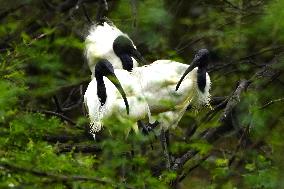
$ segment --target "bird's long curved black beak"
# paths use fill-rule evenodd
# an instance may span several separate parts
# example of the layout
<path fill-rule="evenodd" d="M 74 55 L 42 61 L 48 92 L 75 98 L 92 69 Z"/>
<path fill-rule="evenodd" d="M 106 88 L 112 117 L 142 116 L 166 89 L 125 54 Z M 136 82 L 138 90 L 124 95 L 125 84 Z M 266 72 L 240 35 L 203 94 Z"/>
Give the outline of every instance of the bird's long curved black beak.
<path fill-rule="evenodd" d="M 139 64 L 141 66 L 148 64 L 148 63 L 137 49 L 133 48 L 131 53 L 133 57 Z"/>
<path fill-rule="evenodd" d="M 126 108 L 127 114 L 129 114 L 129 104 L 127 99 L 126 94 L 123 88 L 122 87 L 122 86 L 118 79 L 114 73 L 109 73 L 109 74 L 105 76 L 113 83 L 120 93 L 124 101 Z"/>
<path fill-rule="evenodd" d="M 178 82 L 176 86 L 176 90 L 175 88 L 176 92 L 179 88 L 182 82 L 188 73 L 192 71 L 194 68 L 198 66 L 198 61 L 200 60 L 196 57 L 195 57 L 190 65 L 186 70 Z"/>

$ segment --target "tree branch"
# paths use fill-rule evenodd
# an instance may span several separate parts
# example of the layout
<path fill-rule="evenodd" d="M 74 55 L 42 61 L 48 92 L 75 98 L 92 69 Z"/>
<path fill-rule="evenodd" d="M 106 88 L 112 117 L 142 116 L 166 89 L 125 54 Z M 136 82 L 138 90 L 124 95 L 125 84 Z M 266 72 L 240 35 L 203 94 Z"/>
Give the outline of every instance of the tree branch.
<path fill-rule="evenodd" d="M 273 100 L 265 104 L 261 107 L 259 109 L 261 110 L 275 103 L 279 102 L 284 101 L 284 98 L 280 98 L 280 99 Z"/>
<path fill-rule="evenodd" d="M 224 111 L 224 112 L 219 120 L 221 126 L 215 128 L 211 128 L 202 133 L 201 132 L 200 139 L 201 139 L 205 140 L 211 143 L 215 141 L 219 138 L 222 133 L 227 132 L 227 131 L 232 129 L 231 120 L 231 114 L 233 110 L 240 101 L 240 96 L 243 91 L 245 91 L 251 82 L 247 80 L 243 80 L 242 82 L 241 80 L 237 88 L 233 94 L 229 99 Z M 189 150 L 184 154 L 180 157 L 176 159 L 171 169 L 174 171 L 180 172 L 183 167 L 188 160 L 189 160 L 199 152 L 198 150 Z"/>
<path fill-rule="evenodd" d="M 0 162 L 0 166 L 6 169 L 11 170 L 18 172 L 27 172 L 31 174 L 33 174 L 37 176 L 48 177 L 54 180 L 65 182 L 66 181 L 90 181 L 97 182 L 97 183 L 105 185 L 106 184 L 110 185 L 113 187 L 117 188 L 124 187 L 130 189 L 135 188 L 125 184 L 118 184 L 108 179 L 104 179 L 95 177 L 90 177 L 78 175 L 68 175 L 58 174 L 46 172 L 41 171 L 28 168 L 21 167 L 16 165 L 5 162 Z"/>
<path fill-rule="evenodd" d="M 102 151 L 102 149 L 95 145 L 87 144 L 63 144 L 58 146 L 59 150 L 60 153 L 65 152 L 70 152 L 70 151 L 86 153 L 97 153 Z"/>
<path fill-rule="evenodd" d="M 26 4 L 21 4 L 13 8 L 11 8 L 9 9 L 0 13 L 0 20 L 1 20 L 7 16 L 11 13 L 12 13 L 26 6 Z"/>
<path fill-rule="evenodd" d="M 60 118 L 65 121 L 66 121 L 72 125 L 76 125 L 77 124 L 68 117 L 59 113 L 47 110 L 31 110 L 31 112 L 38 113 L 42 113 L 48 115 L 52 115 Z"/>

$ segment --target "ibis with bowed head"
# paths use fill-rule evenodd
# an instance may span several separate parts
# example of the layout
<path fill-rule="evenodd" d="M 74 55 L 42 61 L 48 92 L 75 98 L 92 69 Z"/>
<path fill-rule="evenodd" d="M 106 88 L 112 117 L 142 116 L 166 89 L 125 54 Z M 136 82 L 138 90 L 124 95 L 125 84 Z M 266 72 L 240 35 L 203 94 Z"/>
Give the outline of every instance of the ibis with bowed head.
<path fill-rule="evenodd" d="M 109 21 L 103 21 L 91 26 L 91 27 L 87 36 L 85 40 L 85 55 L 90 69 L 93 73 L 96 63 L 101 59 L 105 59 L 109 61 L 113 65 L 114 69 L 124 69 L 128 71 L 131 71 L 133 67 L 137 67 L 139 62 L 145 62 L 145 61 L 131 39 L 130 39 L 128 35 L 124 33 Z"/>
<path fill-rule="evenodd" d="M 195 56 L 190 66 L 177 62 L 169 60 L 159 60 L 149 65 L 140 67 L 135 67 L 131 73 L 122 69 L 114 69 L 114 73 L 125 91 L 125 99 L 123 102 L 113 83 L 103 78 L 105 84 L 103 85 L 105 89 L 103 97 L 99 97 L 99 88 L 101 84 L 94 78 L 89 85 L 85 95 L 85 102 L 88 108 L 91 121 L 91 125 L 99 130 L 103 124 L 103 120 L 119 114 L 127 116 L 129 119 L 138 121 L 148 116 L 149 120 L 152 120 L 151 116 L 154 115 L 158 120 L 163 128 L 167 128 L 176 126 L 183 115 L 186 109 L 189 104 L 197 108 L 204 104 L 209 104 L 210 96 L 209 92 L 211 83 L 210 78 L 206 71 L 208 60 L 208 51 L 202 48 Z M 129 100 L 129 116 L 125 112 L 125 104 L 127 108 Z M 110 68 L 112 64 L 105 60 Z M 138 126 L 133 126 L 136 131 Z M 105 99 L 103 104 L 101 99 Z"/>
<path fill-rule="evenodd" d="M 138 79 L 127 71 L 122 69 L 113 69 L 113 65 L 107 60 L 101 60 L 95 65 L 94 77 L 88 86 L 84 96 L 84 102 L 87 108 L 91 124 L 91 132 L 94 136 L 95 133 L 100 131 L 103 125 L 109 120 L 119 117 L 126 118 L 134 122 L 130 127 L 126 131 L 127 134 L 132 128 L 136 132 L 138 132 L 138 127 L 136 122 L 145 118 L 150 115 L 149 108 L 141 90 Z"/>

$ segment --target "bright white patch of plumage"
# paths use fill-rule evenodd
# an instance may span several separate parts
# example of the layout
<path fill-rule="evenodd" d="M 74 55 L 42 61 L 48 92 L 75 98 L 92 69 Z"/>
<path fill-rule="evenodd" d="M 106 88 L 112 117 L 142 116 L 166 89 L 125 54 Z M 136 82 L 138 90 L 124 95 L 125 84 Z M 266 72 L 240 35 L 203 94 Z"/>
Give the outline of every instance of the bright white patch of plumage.
<path fill-rule="evenodd" d="M 122 69 L 122 63 L 120 59 L 115 53 L 113 49 L 113 43 L 115 39 L 119 36 L 124 36 L 128 38 L 132 43 L 135 49 L 136 49 L 136 47 L 133 42 L 129 37 L 129 36 L 121 31 L 116 27 L 113 25 L 108 24 L 107 22 L 103 22 L 102 25 L 95 24 L 90 28 L 89 33 L 86 38 L 85 41 L 85 56 L 88 62 L 89 67 L 92 73 L 93 73 L 96 63 L 101 59 L 105 59 L 112 63 L 114 69 Z M 133 58 L 132 57 L 133 63 L 133 67 L 137 67 L 138 65 L 137 61 Z"/>

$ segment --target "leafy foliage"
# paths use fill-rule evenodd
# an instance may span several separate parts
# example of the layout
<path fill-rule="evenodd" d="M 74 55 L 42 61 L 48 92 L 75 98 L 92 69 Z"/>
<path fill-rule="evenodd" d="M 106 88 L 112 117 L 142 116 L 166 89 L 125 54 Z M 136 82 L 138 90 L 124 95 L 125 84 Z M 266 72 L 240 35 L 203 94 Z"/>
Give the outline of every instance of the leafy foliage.
<path fill-rule="evenodd" d="M 159 59 L 171 59 L 190 64 L 194 51 L 201 48 L 208 48 L 211 53 L 211 63 L 208 70 L 212 81 L 212 97 L 222 97 L 220 102 L 214 98 L 211 103 L 214 109 L 204 108 L 197 113 L 189 109 L 181 121 L 178 128 L 170 130 L 170 151 L 174 161 L 190 151 L 192 156 L 179 171 L 166 170 L 161 147 L 153 133 L 148 136 L 125 132 L 133 123 L 126 119 L 111 120 L 95 140 L 88 132 L 88 121 L 82 107 L 82 96 L 90 79 L 90 73 L 83 57 L 84 37 L 89 26 L 85 18 L 82 6 L 75 1 L 52 1 L 1 1 L 0 18 L 0 152 L 0 188 L 14 187 L 31 188 L 169 188 L 175 186 L 181 188 L 283 188 L 284 163 L 283 158 L 284 149 L 283 132 L 284 114 L 283 105 L 284 39 L 283 0 L 260 1 L 256 0 L 226 0 L 180 1 L 160 0 L 126 1 L 122 0 L 109 2 L 110 9 L 108 15 L 119 28 L 129 34 L 139 49 L 150 62 Z M 246 91 L 237 99 L 238 103 L 231 113 L 232 119 L 231 127 L 209 141 L 201 137 L 204 133 L 219 128 L 224 110 L 239 81 L 245 79 L 252 82 Z M 97 4 L 92 1 L 83 1 L 91 18 L 95 18 Z M 224 106 L 219 105 L 225 102 Z"/>

